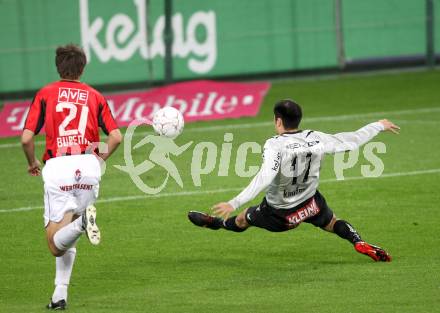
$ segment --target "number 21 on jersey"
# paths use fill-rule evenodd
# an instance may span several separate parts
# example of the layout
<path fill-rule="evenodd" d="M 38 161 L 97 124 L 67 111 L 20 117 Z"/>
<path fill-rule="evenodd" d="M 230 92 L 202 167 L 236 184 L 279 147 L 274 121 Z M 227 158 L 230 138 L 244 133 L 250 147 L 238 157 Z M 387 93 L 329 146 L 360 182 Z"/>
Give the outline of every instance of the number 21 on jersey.
<path fill-rule="evenodd" d="M 59 136 L 65 136 L 80 135 L 84 136 L 86 128 L 89 109 L 86 105 L 77 105 L 72 103 L 66 102 L 59 102 L 56 106 L 56 112 L 63 112 L 64 109 L 68 109 L 68 113 L 62 122 L 59 126 Z M 77 117 L 78 111 L 79 106 L 79 111 L 80 117 L 79 122 L 76 128 L 71 129 L 67 130 L 67 126 Z"/>

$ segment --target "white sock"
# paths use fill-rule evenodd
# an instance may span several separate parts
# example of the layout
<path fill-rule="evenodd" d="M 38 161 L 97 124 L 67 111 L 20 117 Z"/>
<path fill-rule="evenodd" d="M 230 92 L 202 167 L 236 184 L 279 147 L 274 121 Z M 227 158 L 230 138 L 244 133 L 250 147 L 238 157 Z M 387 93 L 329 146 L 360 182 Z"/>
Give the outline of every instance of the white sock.
<path fill-rule="evenodd" d="M 67 291 L 69 283 L 76 254 L 76 248 L 73 247 L 67 250 L 64 255 L 60 257 L 56 257 L 56 268 L 55 285 L 55 289 L 52 298 L 52 302 L 56 303 L 57 302 L 63 299 L 67 301 Z"/>
<path fill-rule="evenodd" d="M 65 251 L 74 245 L 75 241 L 79 238 L 84 231 L 82 228 L 82 218 L 80 217 L 76 219 L 76 220 L 65 226 L 56 232 L 53 238 L 55 246 L 61 251 Z"/>

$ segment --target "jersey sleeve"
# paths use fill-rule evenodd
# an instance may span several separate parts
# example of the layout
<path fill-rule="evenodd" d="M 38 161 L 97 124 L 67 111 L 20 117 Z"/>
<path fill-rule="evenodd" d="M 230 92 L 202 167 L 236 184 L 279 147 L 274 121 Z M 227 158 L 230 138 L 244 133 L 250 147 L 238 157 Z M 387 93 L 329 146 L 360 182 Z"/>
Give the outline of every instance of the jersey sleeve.
<path fill-rule="evenodd" d="M 113 116 L 109 106 L 107 102 L 104 97 L 101 96 L 99 104 L 98 123 L 99 126 L 104 132 L 107 136 L 113 130 L 118 128 L 117 124 Z"/>
<path fill-rule="evenodd" d="M 267 188 L 276 176 L 280 170 L 281 158 L 281 153 L 278 147 L 270 139 L 264 144 L 263 155 L 263 162 L 261 167 L 259 171 L 249 184 L 241 193 L 231 200 L 227 202 L 235 209 L 250 201 L 255 198 L 258 194 Z"/>
<path fill-rule="evenodd" d="M 384 126 L 380 122 L 375 122 L 367 125 L 353 132 L 346 132 L 338 133 L 333 135 L 320 132 L 315 132 L 319 137 L 323 143 L 324 147 L 324 153 L 333 154 L 338 152 L 342 152 L 354 150 L 358 148 L 376 136 L 380 132 L 384 130 Z"/>
<path fill-rule="evenodd" d="M 32 101 L 28 113 L 23 130 L 24 129 L 27 129 L 37 134 L 39 133 L 45 122 L 45 118 L 46 104 L 45 100 L 42 97 L 40 92 L 38 92 Z"/>

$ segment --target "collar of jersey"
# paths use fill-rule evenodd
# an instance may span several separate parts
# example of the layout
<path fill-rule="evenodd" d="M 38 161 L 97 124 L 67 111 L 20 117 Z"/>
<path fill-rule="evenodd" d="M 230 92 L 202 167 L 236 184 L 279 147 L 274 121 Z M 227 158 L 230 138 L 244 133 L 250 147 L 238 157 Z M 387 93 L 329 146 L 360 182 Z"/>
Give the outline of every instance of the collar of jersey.
<path fill-rule="evenodd" d="M 299 130 L 295 131 L 290 131 L 282 133 L 281 135 L 285 135 L 292 134 L 300 133 L 304 130 Z"/>
<path fill-rule="evenodd" d="M 60 82 L 69 82 L 78 83 L 82 83 L 80 81 L 76 80 L 61 79 L 60 78 Z"/>

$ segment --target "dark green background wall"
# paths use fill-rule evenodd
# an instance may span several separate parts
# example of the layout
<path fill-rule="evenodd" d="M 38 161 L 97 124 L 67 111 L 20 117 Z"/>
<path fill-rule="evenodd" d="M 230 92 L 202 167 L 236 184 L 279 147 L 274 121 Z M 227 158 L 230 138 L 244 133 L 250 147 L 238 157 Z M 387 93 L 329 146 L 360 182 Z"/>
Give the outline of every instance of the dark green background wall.
<path fill-rule="evenodd" d="M 164 62 L 160 25 L 163 20 L 163 0 L 0 0 L 0 93 L 37 89 L 43 85 L 58 78 L 54 65 L 54 50 L 56 46 L 70 42 L 85 44 L 81 30 L 93 24 L 102 28 L 93 39 L 106 51 L 110 51 L 109 42 L 119 47 L 112 50 L 129 50 L 129 45 L 144 47 L 148 57 L 143 56 L 139 49 L 135 49 L 118 60 L 113 52 L 109 60 L 99 59 L 95 48 L 90 48 L 90 60 L 83 79 L 92 84 L 108 84 L 163 80 Z M 174 20 L 179 26 L 175 35 L 182 40 L 174 57 L 174 78 L 185 79 L 336 67 L 338 63 L 336 40 L 334 0 L 174 0 Z M 392 56 L 407 56 L 424 54 L 426 49 L 425 26 L 425 0 L 342 0 L 342 20 L 345 56 L 347 60 Z M 437 13 L 435 25 L 436 51 L 440 51 L 440 19 Z M 436 9 L 440 8 L 440 0 L 435 0 Z M 146 16 L 146 20 L 141 23 L 138 19 Z"/>

